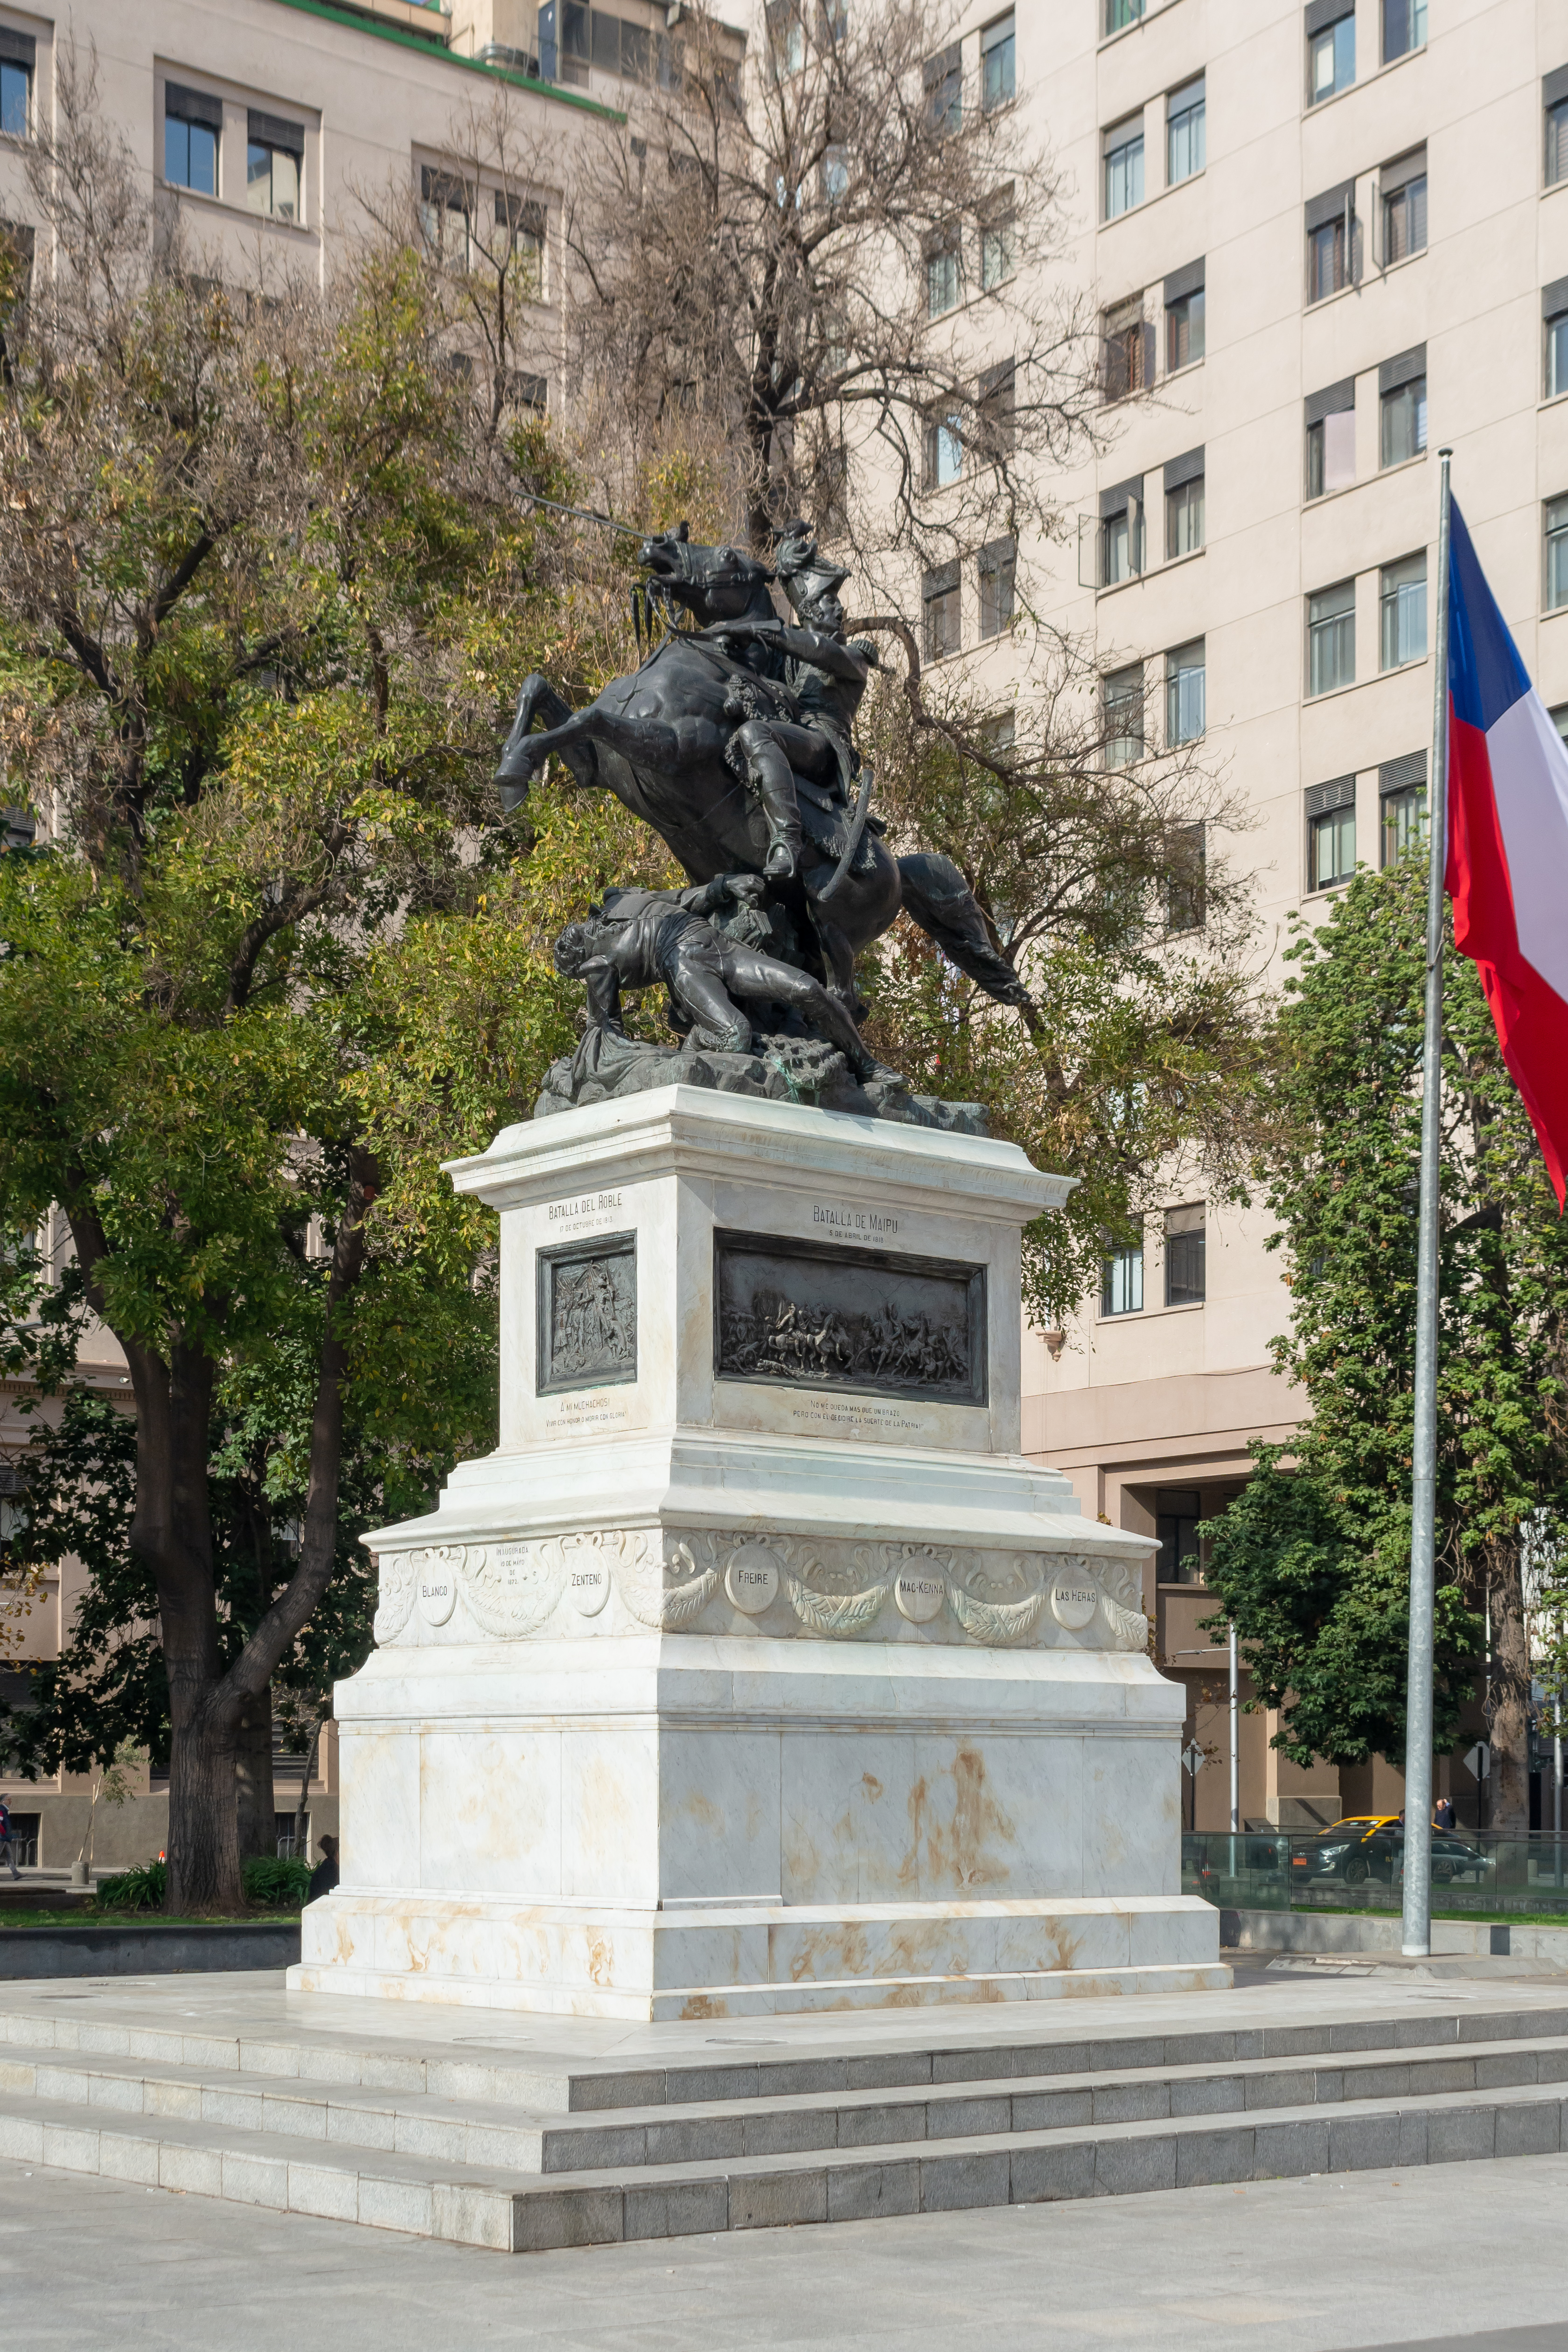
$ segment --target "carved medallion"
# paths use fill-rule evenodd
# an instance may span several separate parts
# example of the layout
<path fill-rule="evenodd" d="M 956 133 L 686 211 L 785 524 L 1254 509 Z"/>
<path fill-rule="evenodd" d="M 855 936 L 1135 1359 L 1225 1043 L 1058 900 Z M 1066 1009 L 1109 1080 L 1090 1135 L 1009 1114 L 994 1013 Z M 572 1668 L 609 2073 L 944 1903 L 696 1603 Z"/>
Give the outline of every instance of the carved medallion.
<path fill-rule="evenodd" d="M 948 1594 L 948 1563 L 930 1547 L 912 1547 L 906 1549 L 894 1582 L 895 1605 L 908 1622 L 921 1623 L 931 1622 L 941 1612 Z"/>
<path fill-rule="evenodd" d="M 725 1590 L 733 1606 L 748 1616 L 759 1616 L 772 1604 L 779 1591 L 780 1570 L 777 1556 L 769 1548 L 758 1543 L 742 1543 L 731 1556 L 724 1574 Z"/>
<path fill-rule="evenodd" d="M 456 1602 L 458 1569 L 463 1558 L 463 1546 L 432 1548 L 415 1557 L 419 1560 L 416 1576 L 418 1603 L 421 1614 L 433 1626 L 443 1626 L 452 1616 Z"/>
<path fill-rule="evenodd" d="M 610 1590 L 610 1570 L 608 1556 L 596 1539 L 586 1536 L 565 1538 L 563 1545 L 565 1570 L 565 1594 L 572 1607 L 580 1616 L 590 1617 L 599 1614 L 608 1600 Z"/>
<path fill-rule="evenodd" d="M 637 1270 L 635 1234 L 624 1234 L 537 1252 L 537 1393 L 543 1395 L 574 1389 L 630 1382 L 637 1379 Z"/>
<path fill-rule="evenodd" d="M 986 1313 L 984 1268 L 955 1262 L 774 1236 L 720 1231 L 714 1236 L 715 1368 L 716 1378 L 897 1395 L 933 1402 L 983 1404 L 986 1400 Z"/>
<path fill-rule="evenodd" d="M 1086 1572 L 1080 1560 L 1063 1562 L 1050 1583 L 1049 1601 L 1052 1615 L 1065 1630 L 1081 1632 L 1094 1621 L 1101 1598 L 1098 1583 Z"/>

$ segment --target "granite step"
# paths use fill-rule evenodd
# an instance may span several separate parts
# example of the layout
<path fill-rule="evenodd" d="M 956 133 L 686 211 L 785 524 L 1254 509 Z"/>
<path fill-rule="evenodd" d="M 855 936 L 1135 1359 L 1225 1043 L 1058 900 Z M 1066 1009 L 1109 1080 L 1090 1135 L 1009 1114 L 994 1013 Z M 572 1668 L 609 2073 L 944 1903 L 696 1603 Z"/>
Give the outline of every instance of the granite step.
<path fill-rule="evenodd" d="M 1213 2116 L 1568 2083 L 1568 2035 L 1386 2051 L 1321 2059 L 1268 2058 L 1163 2068 L 1016 2076 L 934 2093 L 929 2084 L 553 2116 L 501 2100 L 321 2084 L 284 2075 L 244 2074 L 9 2046 L 0 2055 L 0 2097 L 93 2110 L 102 2116 L 172 2119 L 279 2137 L 547 2175 L 757 2158 L 778 2155 Z"/>
<path fill-rule="evenodd" d="M 1568 2132 L 1562 2086 L 1539 2083 L 1512 2088 L 1342 2101 L 1328 2114 L 1315 2105 L 1283 2105 L 1261 2116 L 1213 2116 L 940 2138 L 913 2150 L 908 2141 L 782 2153 L 748 2164 L 687 2163 L 600 2168 L 521 2181 L 491 2168 L 392 2151 L 367 2160 L 353 2149 L 174 2117 L 107 2117 L 102 2106 L 0 2097 L 0 2158 L 512 2252 L 1083 2198 L 1172 2188 L 1558 2152 Z"/>
<path fill-rule="evenodd" d="M 550 2116 L 999 2082 L 1048 2076 L 1163 2072 L 1176 2068 L 1516 2042 L 1568 2037 L 1568 2006 L 1496 2010 L 1432 2005 L 1431 2014 L 1267 2024 L 1231 2031 L 1017 2036 L 973 2044 L 942 2040 L 941 2028 L 899 2046 L 792 2057 L 767 2053 L 694 2063 L 629 2064 L 611 2057 L 568 2063 L 507 2050 L 474 2032 L 471 2051 L 456 2053 L 450 2041 L 377 2042 L 373 2035 L 328 2030 L 250 2036 L 184 2031 L 182 2026 L 139 2027 L 106 2019 L 83 1998 L 81 2011 L 29 2006 L 0 2010 L 0 2045 L 93 2059 L 132 2059 L 175 2068 L 503 2104 Z"/>

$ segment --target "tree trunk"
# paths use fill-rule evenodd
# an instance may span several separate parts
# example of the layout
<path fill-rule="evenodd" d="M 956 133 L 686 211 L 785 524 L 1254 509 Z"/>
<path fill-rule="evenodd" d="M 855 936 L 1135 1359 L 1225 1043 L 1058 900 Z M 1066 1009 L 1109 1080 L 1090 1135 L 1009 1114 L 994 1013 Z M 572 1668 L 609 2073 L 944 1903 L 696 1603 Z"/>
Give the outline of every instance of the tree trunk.
<path fill-rule="evenodd" d="M 1493 1702 L 1489 1738 L 1491 1752 L 1489 1827 L 1504 1835 L 1523 1837 L 1529 1830 L 1529 1720 L 1531 1680 L 1519 1545 L 1499 1546 L 1491 1555 L 1489 1593 L 1492 1631 L 1491 1692 Z"/>
<path fill-rule="evenodd" d="M 236 1784 L 237 1848 L 241 1866 L 248 1860 L 276 1855 L 277 1841 L 273 1762 L 273 1719 L 271 1686 L 268 1682 L 257 1696 L 243 1700 L 237 1727 Z"/>

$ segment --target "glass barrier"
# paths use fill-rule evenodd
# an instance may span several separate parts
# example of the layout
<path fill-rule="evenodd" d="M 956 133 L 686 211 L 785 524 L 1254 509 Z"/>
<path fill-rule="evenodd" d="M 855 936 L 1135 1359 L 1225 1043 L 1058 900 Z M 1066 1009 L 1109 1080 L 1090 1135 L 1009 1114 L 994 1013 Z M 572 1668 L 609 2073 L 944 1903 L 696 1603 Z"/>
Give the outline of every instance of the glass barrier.
<path fill-rule="evenodd" d="M 1396 1823 L 1351 1822 L 1320 1832 L 1186 1832 L 1182 1839 L 1182 1888 L 1223 1907 L 1397 1911 L 1403 1898 L 1404 1832 Z M 1488 1832 L 1433 1831 L 1432 1906 L 1434 1914 L 1505 1917 L 1511 1914 L 1568 1915 L 1568 1831 L 1516 1837 Z"/>

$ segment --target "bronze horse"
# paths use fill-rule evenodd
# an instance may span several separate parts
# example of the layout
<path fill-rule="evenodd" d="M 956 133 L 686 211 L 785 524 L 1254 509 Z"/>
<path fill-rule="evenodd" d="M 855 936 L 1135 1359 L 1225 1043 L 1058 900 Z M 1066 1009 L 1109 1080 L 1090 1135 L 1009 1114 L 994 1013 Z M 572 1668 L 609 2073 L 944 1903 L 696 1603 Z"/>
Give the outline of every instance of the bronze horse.
<path fill-rule="evenodd" d="M 541 673 L 525 680 L 495 777 L 507 812 L 516 809 L 545 759 L 555 753 L 579 787 L 609 791 L 661 836 L 694 884 L 732 872 L 763 875 L 768 848 L 767 824 L 756 800 L 726 761 L 737 691 L 773 698 L 781 719 L 794 715 L 789 695 L 755 666 L 781 625 L 767 591 L 773 572 L 742 550 L 692 543 L 682 526 L 643 541 L 638 561 L 652 577 L 651 598 L 690 614 L 696 627 L 668 626 L 633 675 L 615 678 L 584 709 L 575 712 Z M 768 888 L 792 916 L 800 939 L 816 938 L 826 985 L 858 1015 L 853 971 L 856 953 L 889 929 L 902 908 L 952 961 L 999 1002 L 1032 1009 L 1026 990 L 992 945 L 979 908 L 957 867 L 943 856 L 921 851 L 895 857 L 873 828 L 863 832 L 849 856 L 832 853 L 853 837 L 851 814 L 839 792 L 837 842 L 806 840 L 797 880 Z M 743 648 L 764 649 L 748 664 Z"/>

